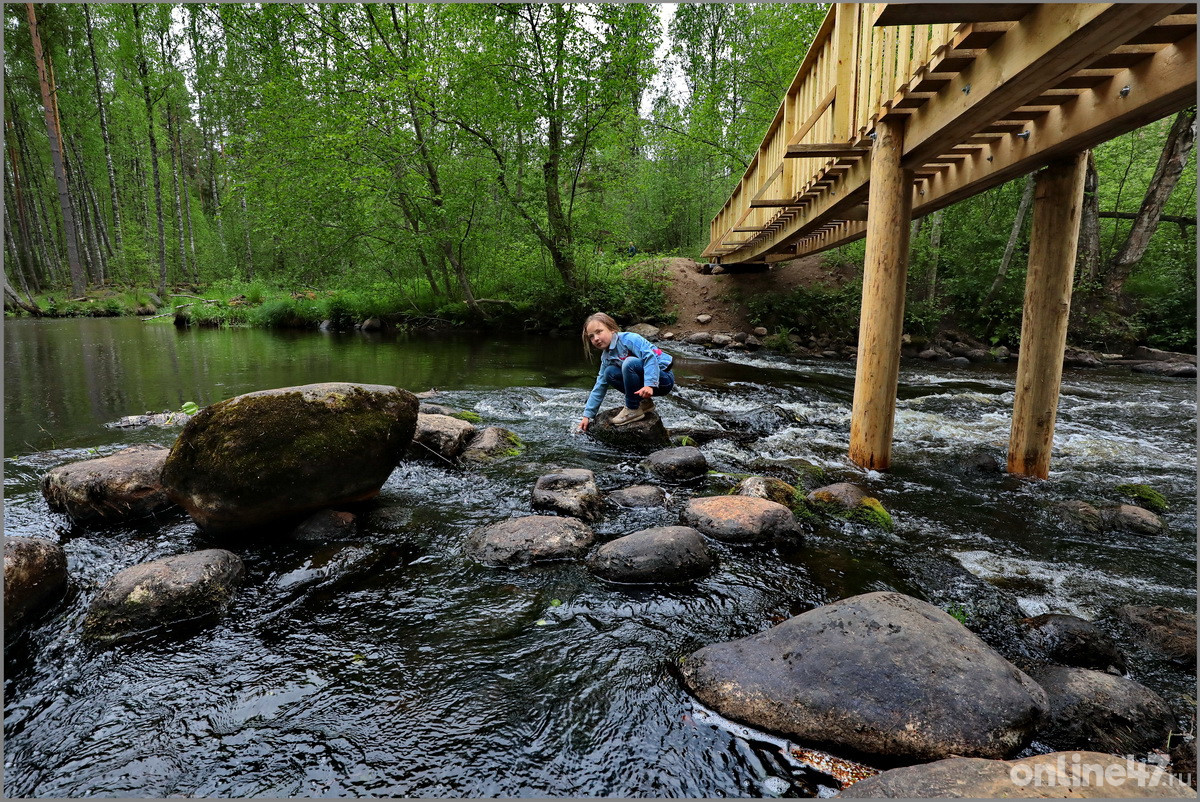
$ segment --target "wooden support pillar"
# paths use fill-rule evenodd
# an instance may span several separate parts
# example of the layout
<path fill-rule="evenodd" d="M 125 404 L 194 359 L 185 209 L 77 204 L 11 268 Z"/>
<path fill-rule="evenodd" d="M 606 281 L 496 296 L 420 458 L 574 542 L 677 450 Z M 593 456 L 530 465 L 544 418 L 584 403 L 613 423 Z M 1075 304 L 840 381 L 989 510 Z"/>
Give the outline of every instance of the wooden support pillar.
<path fill-rule="evenodd" d="M 882 470 L 889 467 L 890 461 L 903 320 L 912 202 L 912 172 L 901 167 L 904 125 L 902 120 L 880 120 L 875 129 L 876 137 L 872 148 L 862 301 L 850 437 L 850 459 L 863 468 Z"/>
<path fill-rule="evenodd" d="M 1086 170 L 1086 152 L 1049 165 L 1037 175 L 1013 414 L 1007 463 L 1009 473 L 1042 479 L 1048 478 L 1053 434 L 1059 396 Z"/>

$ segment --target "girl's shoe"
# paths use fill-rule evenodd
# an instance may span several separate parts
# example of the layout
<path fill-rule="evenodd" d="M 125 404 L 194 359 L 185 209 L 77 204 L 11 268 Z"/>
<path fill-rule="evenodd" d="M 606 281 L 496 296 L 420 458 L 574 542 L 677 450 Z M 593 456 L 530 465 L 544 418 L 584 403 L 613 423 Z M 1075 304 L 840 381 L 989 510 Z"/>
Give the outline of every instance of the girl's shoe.
<path fill-rule="evenodd" d="M 612 419 L 612 424 L 616 426 L 624 425 L 643 418 L 646 414 L 639 408 L 631 409 L 623 407 Z"/>
<path fill-rule="evenodd" d="M 652 398 L 641 399 L 638 410 L 644 414 L 655 410 L 655 405 Z"/>

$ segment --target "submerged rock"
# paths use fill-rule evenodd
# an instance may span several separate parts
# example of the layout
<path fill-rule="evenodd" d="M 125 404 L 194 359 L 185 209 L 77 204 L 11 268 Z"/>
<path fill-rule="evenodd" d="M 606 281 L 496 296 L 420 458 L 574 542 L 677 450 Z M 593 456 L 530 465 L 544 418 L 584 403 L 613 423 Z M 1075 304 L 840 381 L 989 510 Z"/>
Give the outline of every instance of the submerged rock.
<path fill-rule="evenodd" d="M 573 558 L 583 556 L 594 541 L 594 533 L 587 525 L 575 519 L 555 516 L 526 516 L 478 528 L 469 535 L 464 546 L 467 555 L 478 562 L 497 567 L 519 567 L 538 562 Z"/>
<path fill-rule="evenodd" d="M 345 383 L 326 383 L 248 393 L 207 407 L 193 418 L 175 442 L 162 474 L 169 496 L 184 507 L 200 528 L 211 531 L 235 531 L 320 509 L 373 498 L 405 452 L 416 428 L 418 401 L 411 393 L 396 387 Z"/>
<path fill-rule="evenodd" d="M 931 761 L 950 755 L 1004 757 L 1027 745 L 1047 708 L 1045 691 L 945 612 L 929 604 L 896 592 L 876 592 L 847 599 L 808 611 L 766 631 L 732 642 L 705 647 L 685 658 L 680 669 L 686 686 L 704 703 L 727 717 L 807 742 L 827 745 L 889 760 Z"/>
<path fill-rule="evenodd" d="M 648 507 L 663 506 L 665 502 L 665 491 L 654 485 L 636 485 L 631 487 L 616 490 L 608 494 L 607 501 L 622 507 Z"/>
<path fill-rule="evenodd" d="M 893 524 L 891 516 L 878 500 L 867 495 L 861 488 L 849 483 L 837 483 L 813 490 L 806 497 L 806 501 L 816 509 L 848 520 L 890 531 Z"/>
<path fill-rule="evenodd" d="M 141 428 L 147 426 L 174 427 L 180 427 L 186 424 L 192 416 L 184 412 L 176 411 L 174 412 L 148 413 L 143 415 L 126 416 L 106 425 L 110 428 Z"/>
<path fill-rule="evenodd" d="M 679 526 L 668 526 L 642 530 L 606 543 L 597 549 L 588 560 L 588 566 L 595 574 L 611 582 L 636 584 L 655 583 L 674 583 L 697 579 L 712 570 L 715 560 L 699 532 L 689 527 Z"/>
<path fill-rule="evenodd" d="M 1092 505 L 1080 500 L 1070 500 L 1056 504 L 1055 509 L 1060 517 L 1069 527 L 1078 529 L 1088 533 L 1100 533 L 1104 527 L 1104 518 L 1100 511 Z"/>
<path fill-rule="evenodd" d="M 1117 506 L 1103 508 L 1100 512 L 1106 524 L 1111 528 L 1147 536 L 1162 534 L 1166 528 L 1164 523 L 1157 515 L 1150 511 L 1133 505 L 1122 504 Z"/>
<path fill-rule="evenodd" d="M 460 461 L 471 463 L 487 463 L 506 457 L 515 456 L 523 452 L 525 447 L 523 443 L 515 433 L 507 429 L 497 426 L 489 426 L 478 432 L 469 442 L 466 448 L 459 456 Z"/>
<path fill-rule="evenodd" d="M 1032 671 L 1032 676 L 1047 693 L 1049 701 L 1049 719 L 1038 728 L 1038 739 L 1055 749 L 1090 749 L 1118 754 L 1143 753 L 1164 746 L 1175 723 L 1166 702 L 1155 692 L 1132 680 L 1099 671 L 1075 667 L 1047 666 Z"/>
<path fill-rule="evenodd" d="M 4 627 L 6 632 L 12 631 L 28 621 L 38 612 L 60 597 L 67 581 L 67 573 L 65 552 L 57 543 L 41 538 L 7 536 L 4 540 Z"/>
<path fill-rule="evenodd" d="M 1188 785 L 1161 768 L 1123 757 L 1095 752 L 1056 752 L 1009 761 L 962 757 L 949 758 L 929 763 L 892 769 L 860 781 L 840 792 L 840 798 L 1195 798 L 1195 793 Z"/>
<path fill-rule="evenodd" d="M 1111 667 L 1122 673 L 1126 667 L 1126 661 L 1113 640 L 1092 623 L 1076 616 L 1051 613 L 1022 620 L 1029 633 L 1029 641 L 1051 662 L 1063 665 L 1101 670 Z"/>
<path fill-rule="evenodd" d="M 476 434 L 476 428 L 472 423 L 448 415 L 436 414 L 418 414 L 416 427 L 410 450 L 418 456 L 434 455 L 451 462 L 466 448 L 467 444 Z"/>
<path fill-rule="evenodd" d="M 719 540 L 736 543 L 755 542 L 794 535 L 798 530 L 795 517 L 787 507 L 767 500 L 745 496 L 717 496 L 691 499 L 681 514 L 681 522 Z"/>
<path fill-rule="evenodd" d="M 1149 649 L 1178 662 L 1195 666 L 1197 657 L 1197 621 L 1195 613 L 1185 612 L 1162 606 L 1143 606 L 1127 605 L 1118 608 L 1116 612 L 1117 618 L 1129 626 L 1133 631 L 1137 640 Z"/>
<path fill-rule="evenodd" d="M 771 501 L 785 506 L 794 511 L 799 507 L 807 509 L 795 487 L 779 479 L 772 477 L 752 476 L 742 480 L 734 489 L 733 493 L 737 495 L 759 498 Z"/>
<path fill-rule="evenodd" d="M 590 521 L 599 518 L 604 499 L 598 490 L 593 472 L 585 469 L 565 469 L 538 478 L 532 494 L 532 505 L 534 510 L 548 510 Z"/>
<path fill-rule="evenodd" d="M 103 586 L 89 607 L 84 624 L 84 634 L 93 639 L 111 641 L 173 625 L 204 622 L 225 612 L 244 576 L 244 567 L 241 559 L 231 552 L 221 549 L 210 549 L 142 563 L 120 571 Z"/>
<path fill-rule="evenodd" d="M 53 469 L 43 476 L 41 483 L 42 492 L 51 510 L 64 513 L 77 523 L 111 523 L 149 516 L 172 505 L 161 479 L 169 451 L 164 447 L 151 444 L 142 444 L 116 452 L 111 456 L 67 464 Z"/>
<path fill-rule="evenodd" d="M 296 540 L 311 542 L 324 542 L 353 536 L 357 530 L 357 517 L 353 513 L 329 509 L 325 509 L 317 512 L 307 518 L 292 531 L 291 537 Z"/>
<path fill-rule="evenodd" d="M 659 450 L 651 453 L 642 464 L 649 472 L 662 479 L 669 481 L 685 481 L 707 474 L 708 464 L 705 455 L 695 446 L 679 446 Z"/>
<path fill-rule="evenodd" d="M 612 419 L 623 408 L 623 404 L 602 412 L 590 423 L 587 433 L 604 443 L 617 449 L 636 453 L 647 454 L 670 444 L 670 437 L 656 412 L 649 412 L 641 419 L 619 426 L 612 425 Z"/>

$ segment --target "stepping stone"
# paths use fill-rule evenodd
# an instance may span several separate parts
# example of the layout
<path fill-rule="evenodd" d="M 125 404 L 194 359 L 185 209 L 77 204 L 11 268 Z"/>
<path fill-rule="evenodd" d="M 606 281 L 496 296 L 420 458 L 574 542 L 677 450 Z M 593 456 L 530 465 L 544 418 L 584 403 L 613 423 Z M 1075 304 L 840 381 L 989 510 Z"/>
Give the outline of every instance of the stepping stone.
<path fill-rule="evenodd" d="M 680 517 L 683 523 L 719 540 L 735 543 L 758 542 L 780 536 L 788 536 L 797 533 L 796 521 L 792 512 L 782 505 L 767 500 L 743 496 L 717 496 L 691 499 Z"/>
<path fill-rule="evenodd" d="M 534 509 L 556 512 L 585 520 L 594 520 L 599 518 L 604 499 L 597 488 L 593 472 L 585 469 L 566 469 L 539 477 L 532 494 L 532 504 Z"/>
<path fill-rule="evenodd" d="M 656 476 L 667 481 L 686 481 L 706 474 L 708 470 L 708 463 L 703 453 L 695 446 L 681 446 L 677 447 L 662 449 L 649 455 L 641 465 Z"/>
<path fill-rule="evenodd" d="M 4 620 L 5 632 L 13 631 L 60 597 L 67 581 L 67 573 L 65 552 L 59 544 L 41 538 L 6 536 L 4 540 Z"/>
<path fill-rule="evenodd" d="M 663 506 L 665 502 L 665 491 L 655 485 L 638 485 L 614 491 L 608 494 L 607 500 L 619 506 L 626 507 L 648 507 Z"/>
<path fill-rule="evenodd" d="M 418 414 L 415 431 L 410 451 L 419 456 L 424 456 L 431 453 L 451 462 L 466 448 L 469 441 L 475 436 L 477 429 L 472 423 L 448 415 L 436 414 Z"/>
<path fill-rule="evenodd" d="M 594 542 L 594 534 L 590 527 L 575 519 L 556 516 L 535 516 L 512 519 L 476 529 L 467 538 L 464 549 L 469 557 L 484 564 L 499 567 L 518 567 L 540 562 L 575 558 L 583 556 Z"/>
<path fill-rule="evenodd" d="M 599 547 L 588 560 L 588 568 L 602 578 L 615 583 L 643 584 L 652 583 L 674 583 L 696 579 L 709 573 L 716 562 L 699 532 L 687 526 L 668 526 L 642 530 L 614 540 Z"/>
<path fill-rule="evenodd" d="M 142 444 L 116 452 L 111 456 L 72 463 L 52 469 L 41 479 L 41 489 L 51 510 L 64 513 L 74 522 L 104 524 L 146 517 L 172 506 L 162 482 L 163 468 L 170 451 L 160 445 Z"/>

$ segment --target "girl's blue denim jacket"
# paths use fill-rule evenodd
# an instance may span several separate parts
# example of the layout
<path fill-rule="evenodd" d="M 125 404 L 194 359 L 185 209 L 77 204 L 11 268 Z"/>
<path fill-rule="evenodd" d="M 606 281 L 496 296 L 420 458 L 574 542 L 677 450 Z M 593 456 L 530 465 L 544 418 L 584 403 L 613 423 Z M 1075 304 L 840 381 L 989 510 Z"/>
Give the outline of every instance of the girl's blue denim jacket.
<path fill-rule="evenodd" d="M 619 369 L 623 360 L 629 357 L 635 357 L 641 360 L 644 373 L 644 386 L 658 387 L 660 370 L 669 370 L 673 359 L 671 355 L 658 349 L 642 336 L 632 332 L 615 332 L 609 346 L 602 354 L 597 379 L 587 401 L 583 416 L 590 419 L 594 418 L 609 388 L 605 374 L 608 367 L 615 366 Z"/>

